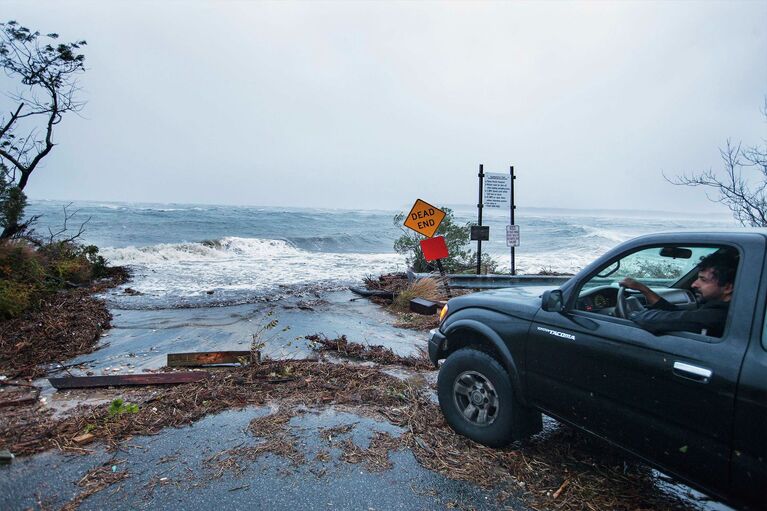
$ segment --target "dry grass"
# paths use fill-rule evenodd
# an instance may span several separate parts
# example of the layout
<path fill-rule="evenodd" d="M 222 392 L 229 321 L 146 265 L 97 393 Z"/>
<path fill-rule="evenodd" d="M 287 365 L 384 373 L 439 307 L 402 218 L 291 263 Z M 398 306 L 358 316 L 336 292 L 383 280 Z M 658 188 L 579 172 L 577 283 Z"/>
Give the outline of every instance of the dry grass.
<path fill-rule="evenodd" d="M 390 308 L 397 312 L 404 312 L 409 311 L 410 300 L 417 298 L 422 298 L 433 301 L 443 301 L 447 298 L 443 282 L 440 278 L 427 277 L 417 280 L 410 284 L 395 297 Z"/>

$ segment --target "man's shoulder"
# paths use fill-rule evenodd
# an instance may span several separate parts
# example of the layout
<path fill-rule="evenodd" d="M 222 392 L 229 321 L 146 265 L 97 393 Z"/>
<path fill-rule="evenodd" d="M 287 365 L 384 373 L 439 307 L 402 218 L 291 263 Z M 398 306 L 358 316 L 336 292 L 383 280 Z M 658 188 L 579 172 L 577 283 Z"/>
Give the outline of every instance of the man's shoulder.
<path fill-rule="evenodd" d="M 701 305 L 700 309 L 716 309 L 725 310 L 729 309 L 730 303 L 729 301 L 724 301 L 719 300 L 715 301 L 706 302 Z"/>

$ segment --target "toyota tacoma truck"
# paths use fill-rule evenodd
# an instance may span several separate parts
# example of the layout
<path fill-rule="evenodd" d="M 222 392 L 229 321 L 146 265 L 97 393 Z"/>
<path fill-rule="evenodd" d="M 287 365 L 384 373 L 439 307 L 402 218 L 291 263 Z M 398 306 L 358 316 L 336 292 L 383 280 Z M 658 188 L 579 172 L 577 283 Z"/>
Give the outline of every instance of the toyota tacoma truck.
<path fill-rule="evenodd" d="M 648 235 L 623 243 L 597 259 L 557 289 L 529 286 L 480 292 L 451 299 L 442 310 L 439 328 L 431 331 L 428 356 L 440 368 L 437 387 L 440 406 L 447 421 L 456 432 L 488 446 L 499 447 L 541 431 L 543 413 L 599 437 L 697 489 L 738 507 L 767 509 L 767 229 L 729 232 L 671 233 Z M 618 285 L 626 276 L 638 280 L 679 309 L 699 308 L 692 285 L 698 275 L 697 263 L 707 255 L 724 250 L 737 253 L 737 271 L 724 330 L 719 338 L 705 332 L 675 331 L 654 334 L 628 319 L 631 303 L 645 304 L 644 295 Z"/>

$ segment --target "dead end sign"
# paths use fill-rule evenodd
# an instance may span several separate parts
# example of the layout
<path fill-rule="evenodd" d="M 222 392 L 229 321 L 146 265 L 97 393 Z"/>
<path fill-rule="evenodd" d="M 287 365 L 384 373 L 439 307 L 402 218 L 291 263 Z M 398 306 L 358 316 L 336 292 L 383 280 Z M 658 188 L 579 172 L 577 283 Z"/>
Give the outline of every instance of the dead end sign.
<path fill-rule="evenodd" d="M 443 236 L 439 236 L 422 240 L 421 239 L 420 243 L 424 257 L 428 262 L 447 258 L 449 254 L 445 239 Z"/>
<path fill-rule="evenodd" d="M 405 226 L 429 238 L 434 235 L 445 216 L 445 212 L 431 205 L 418 198 L 408 215 L 404 223 Z"/>

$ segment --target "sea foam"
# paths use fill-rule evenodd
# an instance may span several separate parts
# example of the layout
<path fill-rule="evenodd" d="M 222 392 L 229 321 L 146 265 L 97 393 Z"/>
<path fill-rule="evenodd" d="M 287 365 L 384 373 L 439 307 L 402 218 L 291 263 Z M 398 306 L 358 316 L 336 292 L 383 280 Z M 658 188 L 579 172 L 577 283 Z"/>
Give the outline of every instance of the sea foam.
<path fill-rule="evenodd" d="M 274 292 L 302 286 L 336 287 L 352 284 L 369 275 L 403 270 L 405 260 L 397 254 L 371 254 L 310 252 L 297 248 L 287 241 L 232 237 L 217 240 L 194 243 L 162 244 L 140 247 L 106 248 L 101 251 L 111 264 L 129 266 L 135 275 L 129 286 L 143 295 L 137 301 L 125 296 L 119 299 L 119 306 L 130 306 L 132 302 L 139 302 L 144 306 L 171 306 L 185 304 L 218 304 L 247 302 Z"/>

